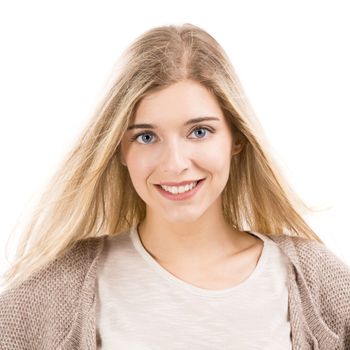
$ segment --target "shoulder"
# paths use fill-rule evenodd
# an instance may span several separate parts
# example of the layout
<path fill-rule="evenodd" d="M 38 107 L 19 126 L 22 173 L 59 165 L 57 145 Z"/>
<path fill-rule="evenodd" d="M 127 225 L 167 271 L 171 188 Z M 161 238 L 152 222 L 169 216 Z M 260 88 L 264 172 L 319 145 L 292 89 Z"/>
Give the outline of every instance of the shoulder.
<path fill-rule="evenodd" d="M 33 344 L 32 348 L 43 347 L 45 341 L 53 336 L 58 341 L 64 339 L 76 312 L 82 295 L 86 298 L 92 297 L 89 293 L 94 282 L 96 260 L 103 245 L 105 236 L 100 237 L 93 237 L 77 241 L 65 253 L 48 264 L 22 282 L 0 294 L 0 340 L 1 348 L 10 349 L 22 349 L 21 345 L 17 347 L 13 344 Z"/>
<path fill-rule="evenodd" d="M 335 284 L 338 286 L 350 287 L 350 267 L 331 250 L 324 244 L 317 241 L 302 237 L 282 235 L 269 235 L 269 237 L 275 241 L 281 249 L 290 259 L 298 270 L 307 276 L 313 276 L 313 280 L 317 280 L 319 281 L 326 280 L 330 285 Z"/>
<path fill-rule="evenodd" d="M 38 271 L 19 284 L 6 291 L 0 295 L 1 300 L 5 297 L 12 295 L 21 290 L 29 290 L 34 293 L 41 293 L 41 288 L 45 287 L 45 291 L 58 290 L 70 285 L 74 286 L 81 285 L 84 281 L 85 276 L 103 246 L 106 236 L 102 236 L 100 237 L 91 237 L 77 241 L 68 249 L 62 254 L 55 259 L 44 266 Z M 40 294 L 41 296 L 45 296 L 45 294 Z"/>
<path fill-rule="evenodd" d="M 320 292 L 328 302 L 333 302 L 334 305 L 339 304 L 339 308 L 343 310 L 347 309 L 350 313 L 350 267 L 323 243 L 303 238 L 293 238 L 300 265 L 309 283 L 310 287 L 319 288 Z M 313 285 L 310 284 L 312 280 Z"/>
<path fill-rule="evenodd" d="M 296 238 L 292 238 L 297 254 L 300 266 L 308 280 L 309 281 L 318 282 L 321 290 L 336 290 L 337 292 L 333 294 L 328 294 L 328 298 L 332 296 L 338 300 L 341 300 L 342 292 L 343 290 L 343 295 L 347 294 L 347 299 L 343 301 L 349 305 L 350 303 L 350 267 L 324 244 L 316 241 L 298 237 Z"/>
<path fill-rule="evenodd" d="M 279 236 L 275 235 L 269 235 L 279 246 L 284 252 L 292 258 L 293 262 L 299 265 L 304 270 L 311 270 L 315 271 L 320 269 L 331 276 L 333 276 L 338 273 L 347 276 L 350 272 L 350 267 L 331 250 L 324 244 L 317 241 L 302 237 L 282 235 Z"/>

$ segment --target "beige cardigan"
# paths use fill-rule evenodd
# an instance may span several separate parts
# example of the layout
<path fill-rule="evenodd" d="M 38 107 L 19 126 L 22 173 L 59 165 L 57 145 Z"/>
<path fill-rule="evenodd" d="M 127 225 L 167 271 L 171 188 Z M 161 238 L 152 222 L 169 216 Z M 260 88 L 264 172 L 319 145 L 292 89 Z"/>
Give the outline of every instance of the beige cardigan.
<path fill-rule="evenodd" d="M 85 350 L 96 349 L 95 307 L 96 303 L 95 289 L 96 283 L 97 263 L 107 235 L 79 240 L 65 255 L 55 260 L 24 282 L 0 295 L 0 350 L 74 349 Z M 289 258 L 288 274 L 289 278 L 289 311 L 292 335 L 293 350 L 317 349 L 322 350 L 350 350 L 350 270 L 347 265 L 321 243 L 303 238 L 284 235 L 269 235 Z"/>

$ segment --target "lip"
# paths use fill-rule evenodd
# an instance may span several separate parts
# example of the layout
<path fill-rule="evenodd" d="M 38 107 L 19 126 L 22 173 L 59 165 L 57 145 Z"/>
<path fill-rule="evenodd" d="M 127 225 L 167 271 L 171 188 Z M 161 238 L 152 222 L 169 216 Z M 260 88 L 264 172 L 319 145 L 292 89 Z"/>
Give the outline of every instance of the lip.
<path fill-rule="evenodd" d="M 192 190 L 182 193 L 177 194 L 173 194 L 164 190 L 160 185 L 154 185 L 157 189 L 161 195 L 168 199 L 176 201 L 181 201 L 189 199 L 193 197 L 200 189 L 203 185 L 205 179 L 206 178 L 198 180 L 197 186 L 192 189 Z"/>
<path fill-rule="evenodd" d="M 178 182 L 179 183 L 173 182 L 161 182 L 158 184 L 155 185 L 172 186 L 178 187 L 181 186 L 185 186 L 191 184 L 191 183 L 203 180 L 203 178 L 201 179 L 193 180 Z"/>

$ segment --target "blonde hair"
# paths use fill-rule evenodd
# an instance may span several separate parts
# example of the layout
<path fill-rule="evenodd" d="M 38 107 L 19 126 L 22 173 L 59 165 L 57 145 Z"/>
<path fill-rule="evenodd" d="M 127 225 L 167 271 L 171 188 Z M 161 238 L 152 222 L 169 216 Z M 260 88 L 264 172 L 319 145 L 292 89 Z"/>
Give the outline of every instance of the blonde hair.
<path fill-rule="evenodd" d="M 262 129 L 250 106 L 228 57 L 217 41 L 203 29 L 189 23 L 182 25 L 171 25 L 152 28 L 136 39 L 123 54 L 119 64 L 121 68 L 111 86 L 73 148 L 47 186 L 34 211 L 32 218 L 22 234 L 17 248 L 15 261 L 4 276 L 5 284 L 20 282 L 50 261 L 63 254 L 78 240 L 106 234 L 115 235 L 142 221 L 145 216 L 145 204 L 133 188 L 127 169 L 120 162 L 120 142 L 126 129 L 133 117 L 138 104 L 147 94 L 167 87 L 174 83 L 187 79 L 199 82 L 215 95 L 233 132 L 243 140 L 244 146 L 240 153 L 232 158 L 229 179 L 222 195 L 222 206 L 225 218 L 230 225 L 240 230 L 250 230 L 263 233 L 295 235 L 322 242 L 300 215 L 302 211 L 312 211 L 296 195 L 287 184 L 273 159 Z"/>

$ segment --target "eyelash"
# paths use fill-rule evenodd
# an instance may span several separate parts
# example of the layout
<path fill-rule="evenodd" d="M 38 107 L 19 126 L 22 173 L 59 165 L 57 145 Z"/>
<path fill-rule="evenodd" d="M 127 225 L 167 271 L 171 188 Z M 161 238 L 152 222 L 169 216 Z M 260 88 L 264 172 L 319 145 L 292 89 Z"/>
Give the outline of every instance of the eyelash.
<path fill-rule="evenodd" d="M 149 134 L 154 136 L 155 135 L 152 131 L 148 130 L 145 130 L 145 131 L 138 133 L 131 137 L 130 141 L 132 142 L 136 141 L 136 139 L 140 136 L 145 134 Z M 207 127 L 203 126 L 199 126 L 195 128 L 191 131 L 191 135 L 194 131 L 202 129 L 206 130 L 212 134 L 216 132 L 215 129 L 214 129 Z M 146 145 L 148 144 L 144 144 L 142 145 Z M 200 139 L 202 138 L 197 138 Z"/>

